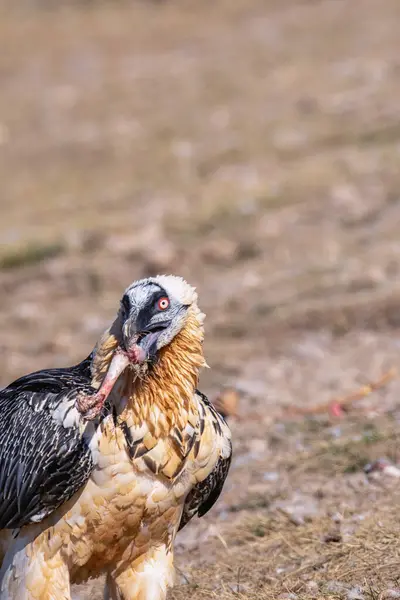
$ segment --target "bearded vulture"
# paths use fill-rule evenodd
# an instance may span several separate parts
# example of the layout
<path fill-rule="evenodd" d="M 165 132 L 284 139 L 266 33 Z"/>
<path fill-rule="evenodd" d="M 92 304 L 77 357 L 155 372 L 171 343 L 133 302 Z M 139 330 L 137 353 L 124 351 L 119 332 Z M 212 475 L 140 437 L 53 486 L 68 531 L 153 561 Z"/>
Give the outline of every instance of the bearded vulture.
<path fill-rule="evenodd" d="M 197 389 L 199 372 L 205 364 L 203 352 L 203 315 L 198 307 L 196 291 L 182 279 L 174 276 L 158 276 L 133 283 L 124 293 L 116 319 L 86 360 L 72 368 L 43 371 L 20 378 L 0 393 L 0 600 L 71 600 L 70 584 L 83 582 L 104 573 L 107 577 L 105 598 L 116 600 L 165 600 L 168 588 L 173 584 L 173 542 L 178 531 L 195 515 L 202 516 L 213 506 L 221 492 L 231 461 L 231 435 L 225 420 Z"/>

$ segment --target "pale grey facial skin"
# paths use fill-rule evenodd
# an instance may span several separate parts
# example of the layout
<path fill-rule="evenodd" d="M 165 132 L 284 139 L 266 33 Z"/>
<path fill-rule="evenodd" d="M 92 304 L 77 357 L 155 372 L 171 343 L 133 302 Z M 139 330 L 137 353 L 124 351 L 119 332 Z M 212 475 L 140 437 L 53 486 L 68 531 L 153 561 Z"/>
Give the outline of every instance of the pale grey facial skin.
<path fill-rule="evenodd" d="M 152 279 L 148 279 L 133 283 L 126 291 L 122 299 L 120 312 L 122 327 L 123 342 L 127 351 L 136 344 L 146 352 L 146 359 L 154 359 L 161 348 L 169 344 L 182 328 L 185 322 L 188 308 L 191 304 L 185 304 L 158 282 Z"/>

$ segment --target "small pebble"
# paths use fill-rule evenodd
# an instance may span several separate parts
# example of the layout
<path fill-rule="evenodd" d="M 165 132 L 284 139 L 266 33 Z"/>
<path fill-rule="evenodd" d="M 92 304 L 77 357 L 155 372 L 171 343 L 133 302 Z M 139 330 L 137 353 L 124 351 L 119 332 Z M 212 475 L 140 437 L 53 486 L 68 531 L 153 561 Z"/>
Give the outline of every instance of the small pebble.
<path fill-rule="evenodd" d="M 329 582 L 328 582 L 326 586 L 326 590 L 331 593 L 337 593 L 335 594 L 342 593 L 348 589 L 348 585 L 342 582 L 333 580 Z"/>
<path fill-rule="evenodd" d="M 279 475 L 277 472 L 273 471 L 269 472 L 264 473 L 263 478 L 265 481 L 269 481 L 271 482 L 276 481 L 279 479 Z"/>
<path fill-rule="evenodd" d="M 358 586 L 357 586 L 348 590 L 347 595 L 347 599 L 350 600 L 364 600 L 365 597 Z"/>
<path fill-rule="evenodd" d="M 307 588 L 310 593 L 317 593 L 319 589 L 317 582 L 313 581 L 308 581 L 306 585 Z"/>
<path fill-rule="evenodd" d="M 400 590 L 398 589 L 388 589 L 383 592 L 381 597 L 382 599 L 383 600 L 388 600 L 392 598 L 400 598 Z"/>
<path fill-rule="evenodd" d="M 323 537 L 323 541 L 326 543 L 338 543 L 342 541 L 342 536 L 340 532 L 338 531 L 333 531 L 328 533 Z"/>

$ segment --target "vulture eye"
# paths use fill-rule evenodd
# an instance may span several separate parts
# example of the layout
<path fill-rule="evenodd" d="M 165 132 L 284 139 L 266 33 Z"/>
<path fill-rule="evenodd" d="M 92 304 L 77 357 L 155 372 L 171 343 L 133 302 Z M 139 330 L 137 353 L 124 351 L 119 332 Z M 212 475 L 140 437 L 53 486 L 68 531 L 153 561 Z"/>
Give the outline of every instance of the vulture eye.
<path fill-rule="evenodd" d="M 162 311 L 164 311 L 169 307 L 170 303 L 169 298 L 165 297 L 163 297 L 159 299 L 157 303 L 158 308 Z"/>

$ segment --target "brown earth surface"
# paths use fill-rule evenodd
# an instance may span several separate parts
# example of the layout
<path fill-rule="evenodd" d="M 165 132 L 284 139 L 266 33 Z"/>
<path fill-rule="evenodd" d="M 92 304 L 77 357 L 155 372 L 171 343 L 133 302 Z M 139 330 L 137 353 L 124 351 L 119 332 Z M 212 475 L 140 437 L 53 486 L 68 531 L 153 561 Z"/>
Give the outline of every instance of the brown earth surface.
<path fill-rule="evenodd" d="M 400 598 L 399 479 L 383 474 L 367 478 L 362 467 L 381 456 L 397 462 L 400 415 L 400 382 L 396 377 L 363 399 L 349 403 L 344 417 L 331 416 L 328 403 L 380 378 L 397 364 L 400 354 L 400 3 L 396 0 L 221 0 L 145 2 L 51 2 L 28 0 L 0 0 L 0 212 L 0 385 L 38 368 L 66 365 L 85 357 L 115 312 L 123 289 L 134 279 L 160 272 L 180 274 L 198 287 L 201 306 L 207 313 L 206 359 L 212 368 L 203 373 L 201 389 L 214 399 L 227 385 L 239 390 L 239 418 L 232 420 L 235 458 L 223 496 L 209 515 L 190 524 L 176 539 L 177 585 L 169 599 L 373 599 Z M 74 589 L 74 599 L 101 599 L 100 582 Z"/>

